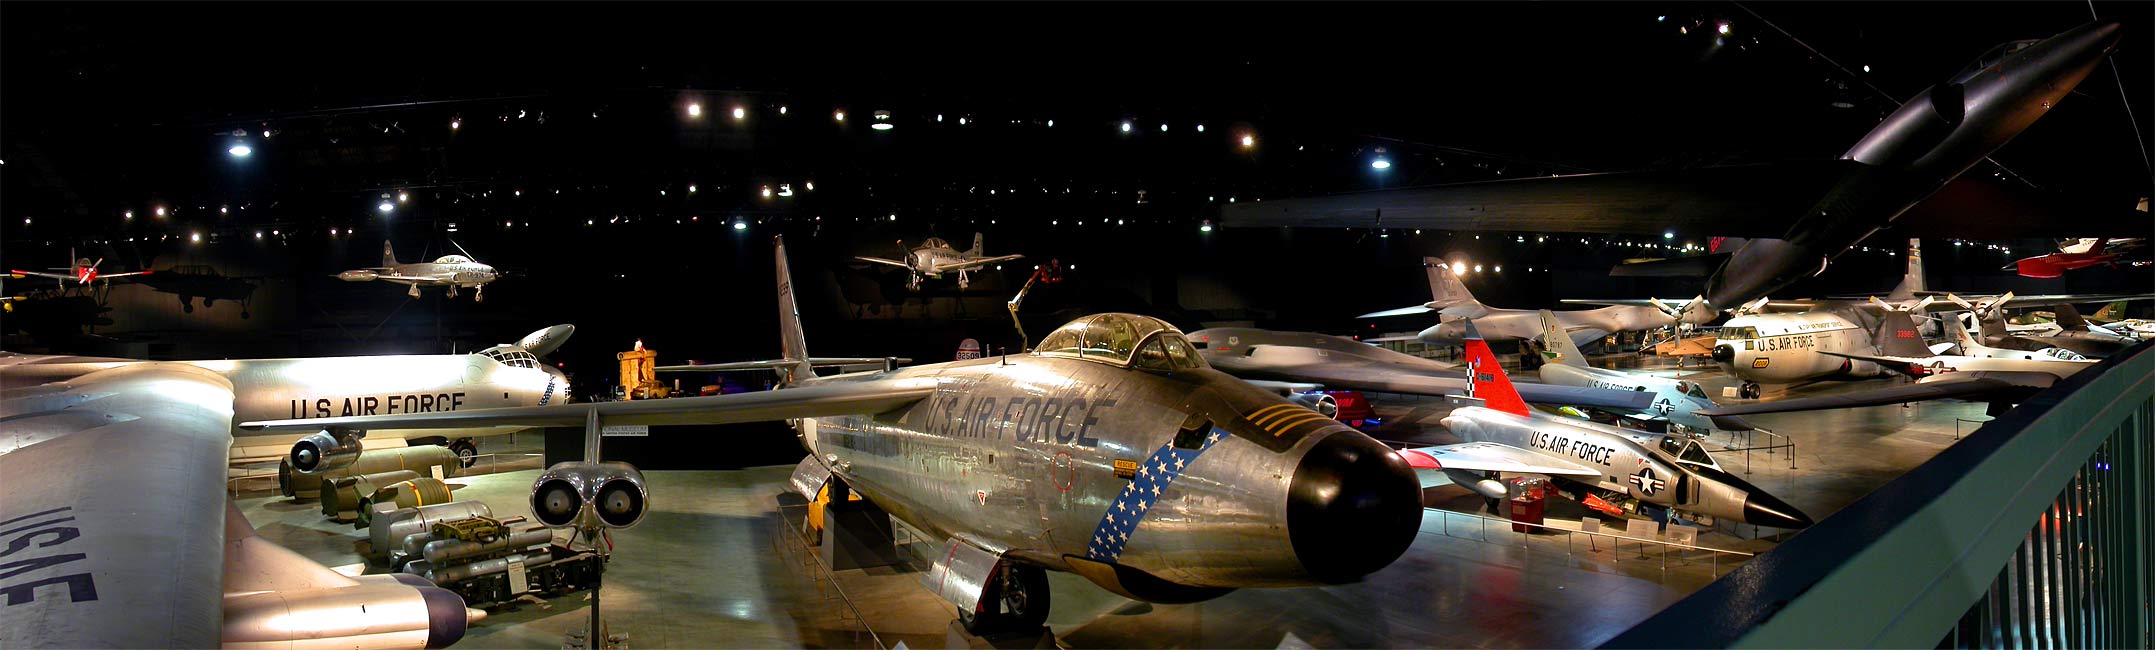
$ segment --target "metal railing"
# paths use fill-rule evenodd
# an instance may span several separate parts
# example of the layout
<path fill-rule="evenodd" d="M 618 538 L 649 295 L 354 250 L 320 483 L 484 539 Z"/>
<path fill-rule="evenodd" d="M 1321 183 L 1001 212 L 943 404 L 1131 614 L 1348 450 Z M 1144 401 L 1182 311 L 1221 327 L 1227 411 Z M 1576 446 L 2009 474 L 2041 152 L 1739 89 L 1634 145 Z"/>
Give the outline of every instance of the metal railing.
<path fill-rule="evenodd" d="M 1743 455 L 1745 475 L 1752 473 L 1752 451 L 1763 451 L 1771 458 L 1780 450 L 1786 450 L 1786 459 L 1790 470 L 1797 469 L 1796 460 L 1795 440 L 1791 437 L 1776 433 L 1770 430 L 1753 428 L 1745 431 L 1728 430 L 1728 441 L 1722 444 L 1722 452 L 1741 452 Z M 1765 445 L 1758 444 L 1756 440 L 1757 434 L 1765 434 L 1768 438 Z M 1738 436 L 1742 436 L 1742 443 L 1738 442 Z"/>
<path fill-rule="evenodd" d="M 2155 544 L 2149 535 L 2151 500 L 2155 500 L 2155 347 L 2144 343 L 2038 393 L 1912 470 L 1688 597 L 1609 640 L 1605 647 L 2150 647 L 2150 596 L 2155 594 Z"/>
<path fill-rule="evenodd" d="M 1671 550 L 1680 551 L 1675 559 L 1679 567 L 1703 561 L 1709 568 L 1709 577 L 1719 577 L 1725 568 L 1732 569 L 1751 557 L 1752 553 L 1629 535 L 1558 527 L 1435 508 L 1424 508 L 1424 515 L 1437 514 L 1440 519 L 1440 534 L 1457 539 L 1476 539 L 1490 543 L 1509 543 L 1490 539 L 1488 526 L 1526 527 L 1546 532 L 1540 534 L 1508 528 L 1498 534 L 1516 536 L 1519 547 L 1531 557 L 1533 541 L 1549 539 L 1549 534 L 1562 534 L 1565 546 L 1564 553 L 1567 558 L 1577 557 L 1576 541 L 1583 536 L 1589 543 L 1589 552 L 1598 552 L 1603 549 L 1598 545 L 1602 540 L 1608 541 L 1611 561 L 1620 561 L 1624 542 L 1636 545 L 1639 560 L 1657 560 L 1664 578 L 1670 566 Z M 1471 526 L 1475 537 L 1464 537 L 1454 532 L 1453 521 L 1462 518 L 1472 523 L 1459 526 L 1462 531 Z M 1657 548 L 1659 553 L 1652 556 L 1647 555 L 1647 548 Z M 1722 565 L 1727 555 L 1727 567 Z"/>
<path fill-rule="evenodd" d="M 856 605 L 839 584 L 835 573 L 824 563 L 817 550 L 820 546 L 808 527 L 807 512 L 809 504 L 793 505 L 778 505 L 775 514 L 779 524 L 772 527 L 770 541 L 781 562 L 803 572 L 815 588 L 817 597 L 827 605 L 834 602 L 840 605 L 835 612 L 841 626 L 857 628 L 854 640 L 859 642 L 861 634 L 879 650 L 888 648 L 867 622 Z"/>

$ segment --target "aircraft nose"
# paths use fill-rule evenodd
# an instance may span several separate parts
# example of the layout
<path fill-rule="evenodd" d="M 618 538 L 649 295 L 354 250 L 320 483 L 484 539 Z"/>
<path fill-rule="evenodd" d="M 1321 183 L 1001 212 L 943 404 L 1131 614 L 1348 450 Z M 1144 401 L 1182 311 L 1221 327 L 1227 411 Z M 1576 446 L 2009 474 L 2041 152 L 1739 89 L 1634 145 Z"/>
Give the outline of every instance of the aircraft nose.
<path fill-rule="evenodd" d="M 2058 37 L 2064 44 L 2062 51 L 2075 60 L 2082 60 L 2101 57 L 2109 52 L 2119 42 L 2123 29 L 2121 23 L 2107 20 L 2094 22 L 2078 27 Z"/>
<path fill-rule="evenodd" d="M 1422 513 L 1420 483 L 1412 469 L 1395 451 L 1357 432 L 1338 431 L 1313 445 L 1298 463 L 1288 488 L 1286 520 L 1292 549 L 1308 574 L 1318 581 L 1335 584 L 1352 581 L 1388 565 L 1405 551 L 1418 532 Z"/>
<path fill-rule="evenodd" d="M 1711 358 L 1718 363 L 1729 363 L 1733 362 L 1735 350 L 1730 344 L 1719 344 L 1712 351 Z"/>
<path fill-rule="evenodd" d="M 1744 522 L 1754 525 L 1793 529 L 1807 527 L 1814 523 L 1811 518 L 1798 509 L 1766 493 L 1754 491 L 1748 495 L 1743 507 Z"/>

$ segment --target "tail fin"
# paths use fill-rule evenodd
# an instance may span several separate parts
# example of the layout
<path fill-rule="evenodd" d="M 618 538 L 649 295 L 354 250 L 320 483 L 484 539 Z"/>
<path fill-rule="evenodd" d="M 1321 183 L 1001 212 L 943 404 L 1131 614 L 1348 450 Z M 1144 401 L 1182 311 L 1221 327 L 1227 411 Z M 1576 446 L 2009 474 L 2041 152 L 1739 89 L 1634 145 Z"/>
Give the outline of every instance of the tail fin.
<path fill-rule="evenodd" d="M 976 231 L 971 249 L 967 251 L 967 255 L 976 257 L 985 256 L 984 243 L 984 237 L 983 233 Z"/>
<path fill-rule="evenodd" d="M 805 346 L 805 338 L 798 312 L 796 299 L 782 236 L 775 236 L 777 290 L 782 358 L 793 363 L 781 370 L 784 376 L 781 384 L 791 384 L 815 377 Z"/>
<path fill-rule="evenodd" d="M 2077 310 L 2072 304 L 2060 304 L 2053 308 L 2057 323 L 2063 331 L 2072 332 L 2084 332 L 2092 330 L 2090 324 Z"/>
<path fill-rule="evenodd" d="M 384 244 L 383 257 L 381 266 L 386 267 L 396 266 L 398 263 L 393 251 L 393 247 L 390 240 L 385 239 Z"/>
<path fill-rule="evenodd" d="M 1984 347 L 1977 339 L 1968 332 L 1961 319 L 1963 313 L 1975 318 L 1973 312 L 1956 312 L 1941 319 L 1946 336 L 1961 347 L 1961 354 L 1965 356 L 1975 356 L 1978 350 Z"/>
<path fill-rule="evenodd" d="M 1583 367 L 1587 365 L 1583 354 L 1571 339 L 1551 310 L 1544 309 L 1539 312 L 1543 328 L 1543 345 L 1546 361 L 1563 365 Z"/>
<path fill-rule="evenodd" d="M 1894 356 L 1914 358 L 1925 358 L 1933 356 L 1920 334 L 1914 321 L 1906 312 L 1891 311 L 1883 314 L 1874 335 L 1881 354 L 1888 356 Z"/>
<path fill-rule="evenodd" d="M 1517 415 L 1525 416 L 1531 414 L 1525 403 L 1502 369 L 1499 361 L 1473 324 L 1471 319 L 1466 319 L 1464 345 L 1468 385 L 1466 397 L 1483 400 L 1485 407 Z"/>
<path fill-rule="evenodd" d="M 1433 305 L 1440 309 L 1447 305 L 1478 302 L 1452 269 L 1443 259 L 1425 256 L 1424 263 L 1433 298 Z"/>
<path fill-rule="evenodd" d="M 2123 319 L 2122 312 L 2125 303 L 2121 301 L 2106 304 L 2095 313 L 2092 317 L 2093 320 L 2107 323 Z"/>
<path fill-rule="evenodd" d="M 1888 300 L 1910 300 L 1927 290 L 1920 250 L 1920 239 L 1910 238 L 1906 255 L 1906 268 L 1903 278 L 1888 294 Z"/>

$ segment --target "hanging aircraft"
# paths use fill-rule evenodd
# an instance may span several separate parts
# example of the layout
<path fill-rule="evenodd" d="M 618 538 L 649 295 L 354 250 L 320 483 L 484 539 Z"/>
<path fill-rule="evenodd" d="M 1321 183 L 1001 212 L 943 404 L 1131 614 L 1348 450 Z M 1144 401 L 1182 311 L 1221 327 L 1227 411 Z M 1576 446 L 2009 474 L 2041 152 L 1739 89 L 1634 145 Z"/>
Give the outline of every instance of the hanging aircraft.
<path fill-rule="evenodd" d="M 2059 278 L 2067 271 L 2099 266 L 2122 266 L 2137 267 L 2155 263 L 2145 260 L 2121 260 L 2125 251 L 2140 246 L 2146 238 L 2077 238 L 2061 244 L 2057 253 L 2020 259 L 2001 269 L 2015 271 L 2019 276 L 2033 278 Z"/>
<path fill-rule="evenodd" d="M 1572 232 L 1725 237 L 1708 255 L 1616 267 L 1616 275 L 1706 275 L 1705 297 L 1687 308 L 1714 311 L 1744 305 L 1823 270 L 1833 259 L 1886 227 L 1907 236 L 2000 240 L 2023 237 L 2146 236 L 2155 222 L 2122 200 L 2114 204 L 2086 197 L 2007 186 L 1961 174 L 2017 135 L 2063 99 L 2114 48 L 2123 29 L 2118 22 L 2098 20 L 2039 41 L 2017 41 L 1999 45 L 1947 79 L 1907 101 L 1836 160 L 1517 179 L 1234 204 L 1222 208 L 1222 225 L 1241 227 L 1431 228 L 1464 231 Z"/>
<path fill-rule="evenodd" d="M 1693 440 L 1621 428 L 1533 411 L 1526 406 L 1489 348 L 1469 322 L 1464 341 L 1471 391 L 1442 422 L 1463 443 L 1407 449 L 1399 453 L 1433 485 L 1436 473 L 1489 499 L 1505 497 L 1509 488 L 1495 477 L 1505 474 L 1547 475 L 1561 493 L 1603 513 L 1622 516 L 1624 502 L 1636 502 L 1634 509 L 1644 516 L 1657 508 L 1777 528 L 1803 528 L 1814 522 L 1803 512 L 1721 469 L 1709 454 Z"/>
<path fill-rule="evenodd" d="M 1343 337 L 1307 332 L 1284 332 L 1252 328 L 1218 327 L 1191 332 L 1188 336 L 1209 366 L 1266 388 L 1303 395 L 1321 389 L 1366 391 L 1437 397 L 1462 394 L 1469 388 L 1465 373 L 1455 365 L 1396 352 Z M 1650 409 L 1650 395 L 1629 390 L 1522 383 L 1516 387 L 1527 401 L 1540 404 L 1587 406 L 1629 412 Z"/>
<path fill-rule="evenodd" d="M 1540 310 L 1545 333 L 1541 337 L 1545 362 L 1538 370 L 1542 382 L 1555 385 L 1600 388 L 1646 393 L 1652 396 L 1651 407 L 1617 413 L 1625 418 L 1665 422 L 1687 430 L 1703 433 L 1717 429 L 1730 430 L 1751 430 L 1757 428 L 1738 417 L 1711 418 L 1695 415 L 1693 411 L 1715 407 L 1701 385 L 1696 382 L 1593 367 L 1587 364 L 1585 356 L 1566 333 L 1561 323 L 1550 310 Z"/>
<path fill-rule="evenodd" d="M 1543 334 L 1538 310 L 1490 308 L 1475 298 L 1458 276 L 1464 272 L 1464 263 L 1448 263 L 1439 258 L 1424 257 L 1424 266 L 1434 299 L 1423 305 L 1363 314 L 1357 318 L 1372 318 L 1438 312 L 1440 322 L 1420 332 L 1416 337 L 1421 341 L 1441 345 L 1457 345 L 1462 339 L 1464 319 L 1472 319 L 1477 329 L 1490 341 L 1528 340 Z M 1618 332 L 1637 331 L 1669 326 L 1681 322 L 1694 325 L 1710 322 L 1716 314 L 1689 308 L 1689 303 L 1674 307 L 1655 300 L 1651 306 L 1622 304 L 1577 311 L 1556 312 L 1556 316 L 1574 344 L 1585 344 Z M 1449 321 L 1442 321 L 1444 316 L 1454 317 Z"/>
<path fill-rule="evenodd" d="M 485 615 L 449 591 L 401 574 L 347 577 L 255 535 L 253 528 L 227 497 L 227 457 L 238 393 L 231 377 L 189 362 L 128 362 L 61 377 L 41 378 L 19 371 L 39 369 L 36 356 L 0 355 L 0 410 L 8 421 L 0 431 L 0 543 L 8 557 L 0 566 L 0 648 L 287 648 L 302 647 L 416 650 L 449 646 Z"/>
<path fill-rule="evenodd" d="M 1037 630 L 1050 605 L 1044 570 L 1071 571 L 1114 593 L 1150 602 L 1192 602 L 1238 588 L 1336 584 L 1355 580 L 1396 560 L 1417 535 L 1421 514 L 1419 483 L 1399 453 L 1329 418 L 1208 367 L 1181 332 L 1159 319 L 1114 312 L 1083 317 L 1053 331 L 1034 352 L 818 378 L 810 364 L 781 238 L 777 266 L 783 382 L 776 390 L 703 397 L 247 423 L 243 427 L 295 431 L 329 429 L 330 449 L 356 446 L 368 428 L 720 423 L 791 420 L 809 453 L 795 473 L 795 487 L 811 499 L 828 484 L 834 505 L 852 491 L 941 544 L 923 582 L 959 609 L 961 623 L 978 633 L 1005 627 Z"/>
<path fill-rule="evenodd" d="M 1707 416 L 1743 415 L 1883 405 L 1946 398 L 1988 402 L 1991 416 L 2001 414 L 2028 396 L 2097 363 L 2093 360 L 2038 354 L 2017 357 L 1982 348 L 1952 319 L 1943 325 L 1961 342 L 1963 355 L 1937 355 L 1923 345 L 1906 313 L 1889 313 L 1882 324 L 1893 336 L 1881 337 L 1881 352 L 1874 354 L 1850 353 L 1820 350 L 1819 355 L 1841 358 L 1917 379 L 1914 383 L 1847 393 L 1718 407 L 1697 412 Z"/>
<path fill-rule="evenodd" d="M 67 381 L 94 373 L 139 365 L 185 365 L 217 375 L 233 395 L 227 404 L 235 415 L 233 421 L 327 417 L 373 413 L 430 412 L 557 403 L 568 400 L 571 384 L 561 370 L 537 360 L 560 346 L 574 331 L 573 325 L 557 325 L 533 332 L 516 343 L 497 345 L 469 354 L 371 356 L 155 362 L 113 358 L 0 354 L 0 387 Z M 477 454 L 473 438 L 511 433 L 520 427 L 478 427 L 460 430 L 375 431 L 369 445 L 438 444 L 449 446 L 469 467 Z M 301 437 L 241 431 L 233 426 L 231 455 L 235 460 L 281 457 Z"/>
<path fill-rule="evenodd" d="M 65 271 L 65 273 L 12 269 L 10 273 L 19 276 L 32 276 L 57 279 L 64 288 L 70 280 L 78 286 L 90 286 L 102 279 L 108 286 L 111 280 L 119 278 L 148 275 L 155 271 L 147 270 L 116 273 L 101 273 L 98 268 L 105 261 L 101 258 L 94 261 L 88 258 L 76 258 L 74 250 L 70 248 L 69 257 L 75 260 L 71 267 L 54 267 L 49 271 Z"/>
<path fill-rule="evenodd" d="M 944 273 L 956 273 L 958 286 L 962 290 L 969 286 L 969 273 L 997 263 L 1021 259 L 1024 255 L 987 256 L 984 251 L 984 235 L 976 232 L 972 248 L 962 253 L 943 240 L 931 237 L 906 253 L 904 260 L 896 260 L 856 255 L 857 260 L 907 269 L 909 273 L 908 289 L 918 290 L 922 277 L 939 279 Z"/>
<path fill-rule="evenodd" d="M 483 302 L 483 288 L 502 276 L 493 266 L 477 262 L 471 256 L 452 240 L 461 254 L 442 256 L 431 262 L 401 263 L 396 259 L 391 242 L 385 239 L 382 266 L 348 270 L 335 275 L 338 279 L 350 282 L 382 281 L 409 286 L 408 295 L 413 298 L 421 297 L 421 286 L 446 286 L 446 295 L 453 300 L 457 296 L 460 288 L 474 288 L 474 302 Z"/>

